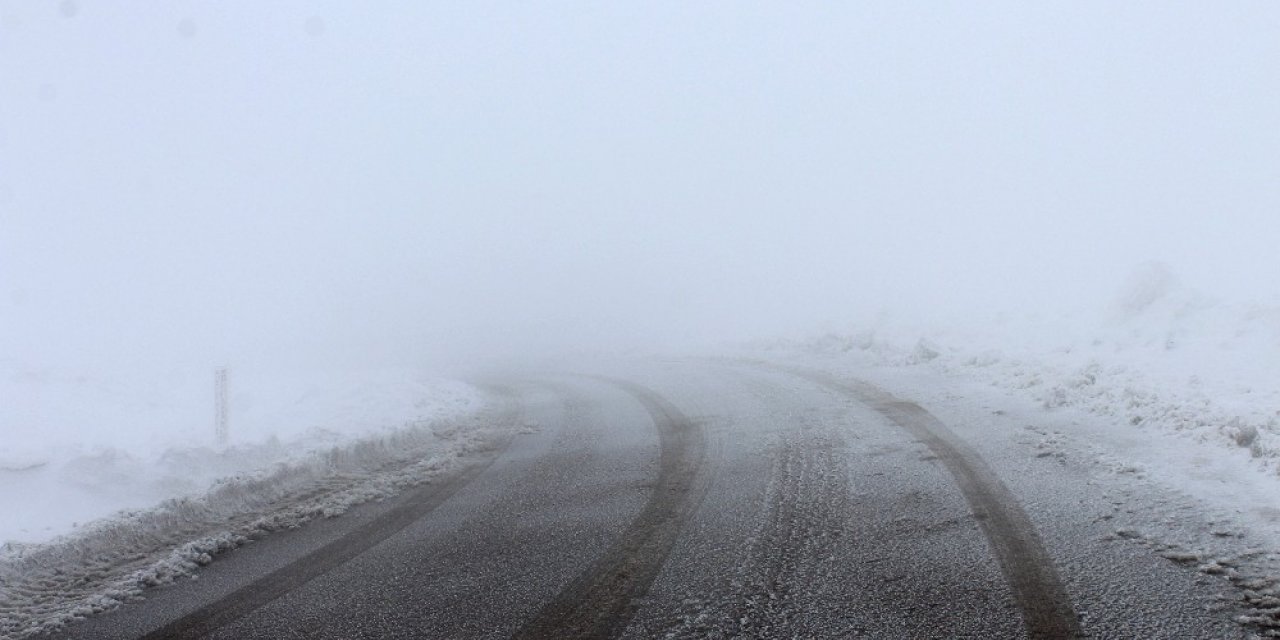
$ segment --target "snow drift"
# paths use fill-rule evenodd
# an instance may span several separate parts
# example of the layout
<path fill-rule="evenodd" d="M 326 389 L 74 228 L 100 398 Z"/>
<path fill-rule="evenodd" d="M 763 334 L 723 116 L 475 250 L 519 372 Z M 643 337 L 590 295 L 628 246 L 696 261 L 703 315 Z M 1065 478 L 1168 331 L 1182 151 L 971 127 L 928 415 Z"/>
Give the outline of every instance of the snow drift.
<path fill-rule="evenodd" d="M 359 439 L 258 471 L 221 479 L 202 494 L 171 499 L 151 508 L 126 512 L 93 523 L 45 544 L 6 543 L 0 550 L 0 638 L 23 638 L 60 628 L 68 623 L 140 597 L 144 589 L 191 575 L 218 554 L 275 531 L 297 527 L 313 519 L 338 516 L 354 505 L 391 496 L 409 486 L 426 483 L 456 465 L 464 455 L 487 447 L 500 427 L 480 413 L 470 417 L 412 423 L 386 433 Z"/>
<path fill-rule="evenodd" d="M 219 478 L 251 472 L 423 420 L 466 415 L 478 404 L 476 390 L 465 384 L 436 378 L 410 368 L 338 371 L 233 368 L 231 380 L 231 444 L 214 444 L 212 370 L 137 370 L 118 372 L 26 366 L 0 361 L 0 509 L 8 515 L 0 522 L 0 541 L 41 542 L 119 510 L 149 507 L 163 500 L 202 492 Z"/>
<path fill-rule="evenodd" d="M 984 325 L 939 325 L 897 321 L 886 317 L 864 330 L 847 333 L 830 333 L 803 343 L 806 350 L 857 358 L 869 364 L 889 366 L 927 366 L 952 375 L 969 376 L 1030 395 L 1047 410 L 1074 406 L 1131 428 L 1164 430 L 1227 447 L 1246 447 L 1261 468 L 1280 473 L 1280 303 L 1220 301 L 1184 286 L 1166 266 L 1151 263 L 1134 271 L 1108 306 L 1088 312 L 1054 316 L 1005 314 Z"/>

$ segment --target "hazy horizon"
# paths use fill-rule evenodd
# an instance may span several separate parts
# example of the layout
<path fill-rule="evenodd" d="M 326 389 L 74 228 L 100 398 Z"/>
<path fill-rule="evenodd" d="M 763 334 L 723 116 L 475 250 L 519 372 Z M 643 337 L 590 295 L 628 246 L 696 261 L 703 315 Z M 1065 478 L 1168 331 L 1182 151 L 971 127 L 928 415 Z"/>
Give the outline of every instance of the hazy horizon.
<path fill-rule="evenodd" d="M 1097 308 L 1141 263 L 1160 260 L 1193 287 L 1230 299 L 1275 299 L 1280 268 L 1280 5 L 1259 2 L 1209 6 L 1094 3 L 624 4 L 417 3 L 348 5 L 316 2 L 127 5 L 87 0 L 39 4 L 5 0 L 0 15 L 0 357 L 34 363 L 215 364 L 245 360 L 419 365 L 597 349 L 663 349 L 856 325 L 883 312 L 942 323 L 1006 311 L 1056 313 Z"/>

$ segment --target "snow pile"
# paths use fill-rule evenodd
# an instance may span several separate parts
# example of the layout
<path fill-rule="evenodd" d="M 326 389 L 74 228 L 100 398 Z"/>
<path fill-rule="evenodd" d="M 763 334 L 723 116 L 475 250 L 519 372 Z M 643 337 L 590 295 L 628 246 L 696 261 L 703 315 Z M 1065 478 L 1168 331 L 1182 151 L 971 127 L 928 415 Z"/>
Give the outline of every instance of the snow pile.
<path fill-rule="evenodd" d="M 0 485 L 0 541 L 41 542 L 119 510 L 149 507 L 167 499 L 200 494 L 218 479 L 296 461 L 316 452 L 401 428 L 404 424 L 461 416 L 473 411 L 478 402 L 476 390 L 465 384 L 433 378 L 414 370 L 396 369 L 339 372 L 232 369 L 230 389 L 231 446 L 213 444 L 213 371 L 130 372 L 124 375 L 30 367 L 0 361 Z"/>
<path fill-rule="evenodd" d="M 390 432 L 349 442 L 262 470 L 223 479 L 201 495 L 170 499 L 153 508 L 123 513 L 114 518 L 99 521 L 52 542 L 40 544 L 7 544 L 0 548 L 0 638 L 23 638 L 57 629 L 74 620 L 110 609 L 139 596 L 145 588 L 191 575 L 218 554 L 277 530 L 297 527 L 313 519 L 339 515 L 353 505 L 390 496 L 408 486 L 425 483 L 459 463 L 464 455 L 489 447 L 498 426 L 487 416 L 478 413 L 467 419 L 412 423 Z"/>
<path fill-rule="evenodd" d="M 1280 304 L 1229 303 L 1213 300 L 1182 285 L 1165 267 L 1153 263 L 1136 271 L 1107 309 L 1094 316 L 1005 316 L 979 327 L 929 327 L 882 321 L 874 328 L 849 335 L 831 334 L 805 343 L 807 349 L 826 354 L 850 354 L 870 364 L 893 366 L 928 366 L 949 374 L 977 377 L 997 386 L 1028 393 L 1049 410 L 1071 406 L 1138 428 L 1162 429 L 1231 447 L 1246 447 L 1261 466 L 1280 473 Z"/>
<path fill-rule="evenodd" d="M 427 482 L 491 440 L 494 424 L 482 415 L 479 391 L 465 384 L 431 378 L 411 370 L 329 372 L 233 371 L 231 394 L 232 445 L 212 444 L 212 376 L 169 372 L 162 375 L 120 377 L 31 368 L 4 363 L 0 422 L 6 437 L 0 444 L 0 543 L 0 638 L 23 638 L 138 597 L 143 589 L 189 575 L 219 553 L 271 532 L 342 513 L 353 505 L 389 496 L 410 485 Z"/>

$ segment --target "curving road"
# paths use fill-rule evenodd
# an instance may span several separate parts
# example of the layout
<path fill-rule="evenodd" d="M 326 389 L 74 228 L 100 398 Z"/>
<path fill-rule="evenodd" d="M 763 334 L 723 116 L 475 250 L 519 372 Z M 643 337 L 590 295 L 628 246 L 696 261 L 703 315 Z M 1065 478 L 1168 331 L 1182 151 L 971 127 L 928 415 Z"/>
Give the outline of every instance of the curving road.
<path fill-rule="evenodd" d="M 1061 465 L 1030 476 L 1024 460 L 1036 454 L 984 435 L 981 425 L 946 425 L 924 407 L 860 381 L 816 371 L 743 362 L 678 361 L 597 367 L 598 376 L 511 376 L 497 402 L 506 403 L 512 435 L 439 483 L 226 553 L 194 580 L 151 592 L 146 600 L 72 626 L 65 636 L 77 638 L 757 638 L 1248 638 L 1214 601 L 1200 577 L 1140 548 L 1108 541 L 1108 525 L 1095 515 L 1107 488 L 1087 471 Z"/>

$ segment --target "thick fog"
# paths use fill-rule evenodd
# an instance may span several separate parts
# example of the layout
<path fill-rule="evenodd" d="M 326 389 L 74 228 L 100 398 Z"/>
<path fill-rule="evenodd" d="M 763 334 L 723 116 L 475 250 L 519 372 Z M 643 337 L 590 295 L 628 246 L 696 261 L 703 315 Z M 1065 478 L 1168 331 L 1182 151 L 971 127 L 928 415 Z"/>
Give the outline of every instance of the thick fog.
<path fill-rule="evenodd" d="M 1273 297 L 1280 264 L 1280 5 L 1266 2 L 1192 5 L 1125 3 L 616 3 L 30 2 L 0 2 L 0 357 L 22 363 L 119 367 L 232 363 L 248 360 L 355 365 L 440 363 L 575 351 L 661 349 L 849 327 L 885 312 L 942 323 L 1004 311 L 1067 311 L 1100 306 L 1136 266 L 1155 259 L 1198 288 L 1237 300 Z"/>

